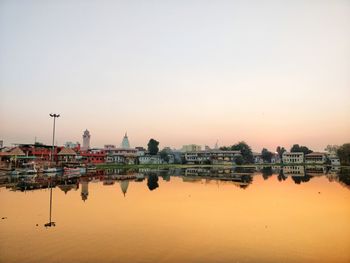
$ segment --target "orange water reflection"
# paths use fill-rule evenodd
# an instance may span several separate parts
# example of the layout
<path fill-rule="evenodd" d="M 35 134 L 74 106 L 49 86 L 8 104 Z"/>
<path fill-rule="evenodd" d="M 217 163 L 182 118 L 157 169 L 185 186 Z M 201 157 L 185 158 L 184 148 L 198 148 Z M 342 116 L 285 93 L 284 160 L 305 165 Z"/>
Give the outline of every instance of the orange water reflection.
<path fill-rule="evenodd" d="M 157 183 L 159 187 L 152 187 L 147 177 L 142 181 L 104 181 L 80 180 L 79 184 L 66 185 L 53 188 L 53 205 L 52 214 L 57 226 L 49 228 L 42 226 L 48 221 L 49 211 L 49 189 L 21 192 L 0 188 L 1 212 L 0 216 L 8 218 L 0 220 L 0 262 L 7 262 L 350 262 L 350 189 L 337 182 L 330 182 L 327 176 L 317 176 L 305 183 L 298 184 L 289 176 L 280 182 L 276 173 L 264 177 L 258 172 L 249 187 L 242 188 L 238 182 L 213 180 L 179 176 L 159 177 Z"/>

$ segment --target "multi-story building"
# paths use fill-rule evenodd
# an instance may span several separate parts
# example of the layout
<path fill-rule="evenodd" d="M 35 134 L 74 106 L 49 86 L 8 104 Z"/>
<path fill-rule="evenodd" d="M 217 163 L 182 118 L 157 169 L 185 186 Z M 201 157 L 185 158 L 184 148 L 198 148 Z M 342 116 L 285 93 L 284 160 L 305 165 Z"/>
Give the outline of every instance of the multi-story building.
<path fill-rule="evenodd" d="M 288 164 L 297 164 L 304 163 L 304 153 L 302 152 L 284 152 L 282 156 L 283 163 Z"/>
<path fill-rule="evenodd" d="M 145 154 L 147 155 L 139 156 L 138 159 L 140 164 L 161 164 L 162 162 L 162 160 L 160 156 L 158 155 L 153 155 Z"/>
<path fill-rule="evenodd" d="M 312 153 L 306 154 L 305 157 L 305 163 L 320 164 L 325 164 L 327 160 L 327 157 L 325 153 L 313 152 Z"/>
<path fill-rule="evenodd" d="M 81 151 L 80 153 L 81 159 L 83 163 L 91 163 L 95 164 L 100 163 L 105 163 L 106 161 L 106 151 L 103 149 L 91 149 L 87 151 Z"/>
<path fill-rule="evenodd" d="M 191 145 L 183 145 L 182 149 L 180 150 L 183 152 L 194 152 L 201 151 L 201 146 L 199 145 L 193 144 L 189 144 Z"/>
<path fill-rule="evenodd" d="M 216 163 L 221 163 L 228 162 L 232 163 L 234 161 L 234 157 L 241 154 L 240 151 L 230 151 L 214 150 L 210 150 L 208 151 L 199 151 L 185 152 L 184 155 L 186 162 L 191 163 L 206 163 L 206 162 L 215 164 Z"/>

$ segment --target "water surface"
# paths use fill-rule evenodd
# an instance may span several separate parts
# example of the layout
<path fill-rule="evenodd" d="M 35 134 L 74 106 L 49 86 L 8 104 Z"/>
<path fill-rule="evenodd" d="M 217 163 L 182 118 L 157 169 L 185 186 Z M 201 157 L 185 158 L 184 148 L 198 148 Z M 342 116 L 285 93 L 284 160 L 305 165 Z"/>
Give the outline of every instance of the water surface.
<path fill-rule="evenodd" d="M 262 170 L 202 169 L 195 169 L 162 171 L 154 170 L 135 171 L 115 170 L 102 171 L 79 178 L 43 178 L 25 179 L 26 185 L 19 179 L 4 179 L 0 192 L 0 245 L 0 262 L 7 262 L 350 262 L 350 201 L 349 174 L 345 172 L 303 168 L 305 172 L 292 174 L 288 170 L 280 171 L 269 167 Z M 50 188 L 46 188 L 50 179 L 52 189 L 52 221 L 56 226 L 44 227 L 49 222 Z M 119 181 L 121 175 L 131 177 L 137 175 L 137 179 Z M 43 189 L 37 189 L 38 181 Z"/>

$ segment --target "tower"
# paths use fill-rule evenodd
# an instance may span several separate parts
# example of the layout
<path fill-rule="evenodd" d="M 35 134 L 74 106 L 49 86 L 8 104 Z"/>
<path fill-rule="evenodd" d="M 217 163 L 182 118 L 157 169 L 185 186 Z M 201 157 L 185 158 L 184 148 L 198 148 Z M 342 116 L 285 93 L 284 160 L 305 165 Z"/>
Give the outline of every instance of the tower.
<path fill-rule="evenodd" d="M 125 149 L 129 149 L 130 147 L 130 145 L 127 134 L 126 132 L 125 135 L 123 138 L 122 142 L 121 147 Z"/>
<path fill-rule="evenodd" d="M 90 147 L 90 136 L 91 138 L 90 132 L 86 129 L 83 134 L 83 145 L 82 150 L 86 150 L 85 151 L 89 149 Z"/>

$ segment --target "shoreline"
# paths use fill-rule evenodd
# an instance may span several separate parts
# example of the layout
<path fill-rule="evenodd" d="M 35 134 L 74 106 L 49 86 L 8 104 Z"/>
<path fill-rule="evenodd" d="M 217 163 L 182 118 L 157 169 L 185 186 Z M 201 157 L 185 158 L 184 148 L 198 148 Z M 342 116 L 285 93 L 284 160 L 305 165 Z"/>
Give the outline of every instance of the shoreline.
<path fill-rule="evenodd" d="M 231 168 L 229 167 L 236 168 L 246 168 L 265 167 L 269 167 L 276 166 L 274 167 L 296 166 L 320 166 L 327 167 L 346 168 L 350 169 L 350 165 L 339 165 L 335 166 L 324 164 L 312 164 L 308 163 L 296 164 L 277 164 L 273 163 L 255 164 L 234 165 L 232 164 L 107 164 L 96 164 L 96 168 L 101 169 L 108 169 L 119 168 L 123 169 L 128 168 L 130 169 L 135 168 Z"/>

